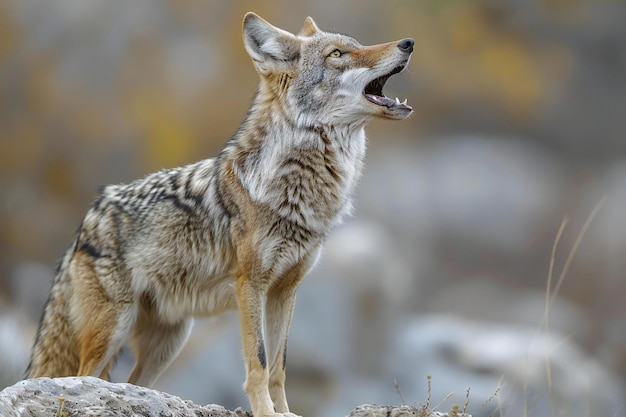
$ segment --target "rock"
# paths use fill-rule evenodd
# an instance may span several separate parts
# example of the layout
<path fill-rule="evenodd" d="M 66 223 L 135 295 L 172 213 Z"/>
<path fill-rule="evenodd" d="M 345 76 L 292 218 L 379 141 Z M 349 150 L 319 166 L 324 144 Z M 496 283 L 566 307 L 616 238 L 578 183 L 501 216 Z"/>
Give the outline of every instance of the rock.
<path fill-rule="evenodd" d="M 230 411 L 219 405 L 200 406 L 172 395 L 126 383 L 112 383 L 93 377 L 66 377 L 64 378 L 39 378 L 22 381 L 0 392 L 0 414 L 4 417 L 15 417 L 27 415 L 31 417 L 70 416 L 156 416 L 197 417 L 201 416 L 222 417 L 252 417 L 252 414 L 239 408 L 234 411 Z M 472 417 L 454 410 L 447 414 L 406 406 L 395 407 L 391 406 L 361 405 L 351 412 L 348 417 Z"/>
<path fill-rule="evenodd" d="M 21 416 L 44 417 L 64 415 L 59 410 L 68 412 L 69 416 L 87 415 L 94 416 L 174 416 L 252 417 L 252 415 L 240 409 L 231 412 L 220 406 L 214 405 L 200 406 L 165 393 L 125 383 L 112 383 L 93 377 L 67 377 L 63 378 L 39 378 L 22 381 L 0 392 L 0 415 L 6 417 Z"/>
<path fill-rule="evenodd" d="M 350 417 L 471 417 L 470 415 L 466 414 L 459 410 L 454 410 L 449 413 L 447 413 L 432 411 L 424 407 L 417 408 L 415 407 L 405 405 L 401 406 L 389 406 L 369 405 L 360 405 L 347 416 Z"/>

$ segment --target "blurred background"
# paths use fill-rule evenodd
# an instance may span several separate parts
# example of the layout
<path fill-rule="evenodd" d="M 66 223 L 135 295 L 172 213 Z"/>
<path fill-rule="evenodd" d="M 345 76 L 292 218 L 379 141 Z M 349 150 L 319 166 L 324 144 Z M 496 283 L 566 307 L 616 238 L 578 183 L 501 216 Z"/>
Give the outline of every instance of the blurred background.
<path fill-rule="evenodd" d="M 241 43 L 241 20 L 250 9 L 277 26 L 296 33 L 310 14 L 322 29 L 351 34 L 365 45 L 412 37 L 416 43 L 410 68 L 387 83 L 386 95 L 408 100 L 416 112 L 407 122 L 371 122 L 367 164 L 356 198 L 357 214 L 331 236 L 320 264 L 302 284 L 290 335 L 287 390 L 292 410 L 305 416 L 340 417 L 361 403 L 426 404 L 446 412 L 452 404 L 465 405 L 474 416 L 626 416 L 626 2 L 615 0 L 576 0 L 268 1 L 228 1 L 8 0 L 0 3 L 0 389 L 22 378 L 54 269 L 101 185 L 128 181 L 165 167 L 172 167 L 216 155 L 244 117 L 258 80 Z M 185 350 L 155 387 L 196 402 L 249 407 L 241 389 L 244 377 L 236 312 L 219 318 L 199 320 Z M 124 382 L 133 360 L 129 353 L 121 357 L 112 378 Z"/>

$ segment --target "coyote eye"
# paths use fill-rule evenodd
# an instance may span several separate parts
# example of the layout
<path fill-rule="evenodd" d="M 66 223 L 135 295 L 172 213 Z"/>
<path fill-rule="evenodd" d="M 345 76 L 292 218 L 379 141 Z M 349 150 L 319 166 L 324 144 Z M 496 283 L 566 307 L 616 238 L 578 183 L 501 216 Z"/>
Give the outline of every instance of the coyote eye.
<path fill-rule="evenodd" d="M 329 58 L 330 57 L 336 58 L 341 57 L 342 54 L 340 50 L 336 49 L 329 54 Z"/>

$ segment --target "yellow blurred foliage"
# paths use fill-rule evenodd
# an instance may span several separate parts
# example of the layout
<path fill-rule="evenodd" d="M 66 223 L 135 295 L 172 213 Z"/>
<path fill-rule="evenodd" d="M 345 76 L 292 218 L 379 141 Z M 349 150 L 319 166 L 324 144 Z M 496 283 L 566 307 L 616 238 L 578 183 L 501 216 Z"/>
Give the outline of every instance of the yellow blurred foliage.
<path fill-rule="evenodd" d="M 63 155 L 59 155 L 52 157 L 48 157 L 45 161 L 45 165 L 42 166 L 43 176 L 45 181 L 46 189 L 56 196 L 65 199 L 77 199 L 76 188 L 74 185 L 76 183 L 75 176 L 75 167 L 70 164 Z"/>
<path fill-rule="evenodd" d="M 515 43 L 506 39 L 496 40 L 482 49 L 480 53 L 480 64 L 486 75 L 490 81 L 492 93 L 499 98 L 506 98 L 513 116 L 525 118 L 532 115 L 532 111 L 538 104 L 542 96 L 543 87 L 538 67 L 532 62 L 532 57 Z"/>
<path fill-rule="evenodd" d="M 545 61 L 544 46 L 528 33 L 508 22 L 507 17 L 497 5 L 484 3 L 464 2 L 450 2 L 427 14 L 419 14 L 416 26 L 418 31 L 415 64 L 436 85 L 439 92 L 450 101 L 465 103 L 470 102 L 489 103 L 492 108 L 513 123 L 527 123 L 534 117 L 542 101 L 546 99 L 546 73 L 553 61 Z M 566 76 L 567 66 L 560 66 L 561 76 Z"/>
<path fill-rule="evenodd" d="M 136 93 L 129 98 L 130 117 L 136 121 L 145 142 L 142 155 L 146 169 L 156 169 L 164 167 L 171 167 L 190 162 L 194 141 L 194 133 L 177 110 L 180 107 L 173 98 L 163 94 L 152 93 L 143 91 Z"/>
<path fill-rule="evenodd" d="M 476 12 L 472 9 L 468 10 L 465 6 L 462 10 L 455 10 L 456 13 L 451 13 L 447 15 L 450 20 L 448 37 L 449 39 L 449 45 L 452 52 L 460 54 L 473 51 L 486 41 L 489 37 L 489 31 L 484 22 Z"/>
<path fill-rule="evenodd" d="M 6 59 L 9 53 L 14 49 L 17 44 L 17 34 L 14 26 L 15 22 L 9 17 L 7 11 L 1 8 L 0 9 L 0 27 L 2 27 L 2 30 L 0 30 L 0 61 Z"/>
<path fill-rule="evenodd" d="M 12 172 L 18 171 L 22 168 L 35 166 L 41 157 L 44 135 L 40 127 L 24 120 L 18 123 L 9 131 L 2 132 L 2 152 L 0 152 L 0 175 L 6 175 Z"/>

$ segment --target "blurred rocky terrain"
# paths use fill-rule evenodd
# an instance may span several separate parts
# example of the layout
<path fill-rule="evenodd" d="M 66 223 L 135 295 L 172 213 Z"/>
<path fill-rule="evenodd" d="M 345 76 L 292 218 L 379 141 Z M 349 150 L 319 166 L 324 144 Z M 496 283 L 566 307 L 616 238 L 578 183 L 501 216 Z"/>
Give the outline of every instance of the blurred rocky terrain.
<path fill-rule="evenodd" d="M 131 180 L 152 171 L 215 155 L 243 118 L 258 80 L 240 41 L 241 18 L 250 9 L 282 28 L 296 32 L 309 14 L 323 29 L 349 33 L 366 45 L 413 36 L 416 48 L 409 70 L 389 81 L 385 94 L 408 99 L 416 114 L 405 122 L 373 122 L 369 128 L 370 150 L 356 200 L 357 215 L 331 236 L 319 265 L 302 284 L 290 335 L 287 388 L 291 407 L 301 415 L 344 416 L 358 404 L 425 403 L 430 375 L 431 401 L 445 411 L 453 404 L 463 405 L 470 388 L 468 412 L 475 416 L 502 415 L 506 417 L 538 415 L 626 417 L 626 2 L 615 0 L 388 1 L 267 1 L 262 3 L 206 1 L 8 0 L 0 3 L 0 389 L 21 379 L 55 266 L 101 185 Z M 249 406 L 241 389 L 243 378 L 236 313 L 199 321 L 183 353 L 154 387 L 200 404 L 215 403 L 231 409 Z M 128 353 L 120 358 L 112 379 L 124 382 L 133 360 Z M 553 245 L 563 223 L 564 228 L 554 253 Z"/>

